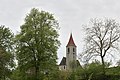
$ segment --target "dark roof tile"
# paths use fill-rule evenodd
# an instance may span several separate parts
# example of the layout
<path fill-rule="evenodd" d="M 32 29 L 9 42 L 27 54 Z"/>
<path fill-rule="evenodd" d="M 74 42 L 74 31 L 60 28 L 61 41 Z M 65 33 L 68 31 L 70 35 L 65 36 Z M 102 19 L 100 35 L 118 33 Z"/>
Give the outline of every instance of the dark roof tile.
<path fill-rule="evenodd" d="M 66 65 L 66 57 L 63 57 L 59 65 Z"/>

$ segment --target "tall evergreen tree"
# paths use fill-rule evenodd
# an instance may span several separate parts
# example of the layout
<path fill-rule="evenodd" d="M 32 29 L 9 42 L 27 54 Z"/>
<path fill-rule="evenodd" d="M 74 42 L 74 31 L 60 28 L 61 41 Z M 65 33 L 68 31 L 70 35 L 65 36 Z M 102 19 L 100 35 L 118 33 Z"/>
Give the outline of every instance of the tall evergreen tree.
<path fill-rule="evenodd" d="M 32 76 L 34 79 L 35 80 L 40 80 L 43 78 L 41 77 L 47 76 L 56 68 L 57 68 L 56 64 L 57 56 L 57 50 L 60 44 L 59 40 L 58 39 L 59 34 L 58 33 L 59 27 L 57 21 L 55 20 L 53 15 L 49 13 L 44 11 L 40 11 L 37 9 L 33 8 L 29 14 L 27 15 L 25 19 L 25 23 L 19 28 L 21 28 L 21 32 L 17 35 L 16 36 L 16 50 L 18 63 L 18 67 L 22 73 L 25 79 L 27 79 Z"/>

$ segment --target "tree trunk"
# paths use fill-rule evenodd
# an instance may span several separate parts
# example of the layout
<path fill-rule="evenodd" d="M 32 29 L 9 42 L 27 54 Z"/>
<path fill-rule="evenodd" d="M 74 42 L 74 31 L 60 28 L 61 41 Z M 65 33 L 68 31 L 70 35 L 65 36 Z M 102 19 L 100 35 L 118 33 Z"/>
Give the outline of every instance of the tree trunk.
<path fill-rule="evenodd" d="M 35 68 L 35 80 L 39 80 L 39 69 L 37 65 Z"/>
<path fill-rule="evenodd" d="M 105 77 L 105 65 L 104 58 L 105 57 L 101 56 L 102 64 L 103 76 L 103 80 Z"/>

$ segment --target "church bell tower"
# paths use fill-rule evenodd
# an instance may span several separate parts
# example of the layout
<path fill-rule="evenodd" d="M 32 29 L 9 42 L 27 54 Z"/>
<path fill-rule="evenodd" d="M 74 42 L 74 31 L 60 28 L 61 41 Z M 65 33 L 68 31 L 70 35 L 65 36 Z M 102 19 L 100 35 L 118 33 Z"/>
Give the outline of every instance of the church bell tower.
<path fill-rule="evenodd" d="M 71 33 L 69 41 L 66 47 L 66 69 L 69 70 L 70 70 L 75 66 L 76 62 L 76 55 L 77 55 L 76 51 L 76 47 L 77 47 L 74 42 L 72 35 Z"/>

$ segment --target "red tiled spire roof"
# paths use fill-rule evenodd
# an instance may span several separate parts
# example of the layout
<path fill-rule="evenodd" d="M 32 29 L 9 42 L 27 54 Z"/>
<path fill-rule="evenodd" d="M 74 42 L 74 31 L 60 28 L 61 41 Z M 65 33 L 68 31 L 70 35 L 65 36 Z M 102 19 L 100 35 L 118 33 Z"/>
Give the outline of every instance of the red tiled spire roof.
<path fill-rule="evenodd" d="M 75 46 L 76 48 L 76 46 L 73 39 L 72 34 L 73 33 L 71 33 L 69 41 L 67 45 L 67 47 L 70 46 Z"/>

